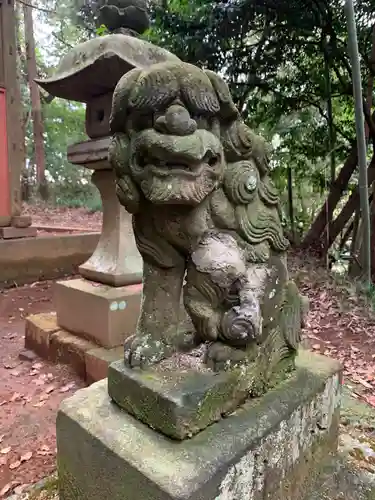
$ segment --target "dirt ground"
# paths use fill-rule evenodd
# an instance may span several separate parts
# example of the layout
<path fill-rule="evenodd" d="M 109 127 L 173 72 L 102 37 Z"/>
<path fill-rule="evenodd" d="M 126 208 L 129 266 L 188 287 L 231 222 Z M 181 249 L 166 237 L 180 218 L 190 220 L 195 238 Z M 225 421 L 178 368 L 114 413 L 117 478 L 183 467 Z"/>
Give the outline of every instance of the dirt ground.
<path fill-rule="evenodd" d="M 37 481 L 52 472 L 55 467 L 55 421 L 57 409 L 61 401 L 83 385 L 81 381 L 64 366 L 56 366 L 39 359 L 32 362 L 20 360 L 18 356 L 24 345 L 24 318 L 30 314 L 52 311 L 52 282 L 46 282 L 1 292 L 0 309 L 0 489 L 3 495 L 14 489 L 18 492 L 25 485 Z"/>
<path fill-rule="evenodd" d="M 23 204 L 23 214 L 32 216 L 33 225 L 53 226 L 71 228 L 86 231 L 101 231 L 102 216 L 102 212 L 90 212 L 83 208 L 50 207 L 41 204 L 35 205 Z"/>
<path fill-rule="evenodd" d="M 24 338 L 24 320 L 28 315 L 53 310 L 52 298 L 53 282 L 43 282 L 0 292 L 0 498 L 8 495 L 12 492 L 21 492 L 24 486 L 49 475 L 55 468 L 55 421 L 57 409 L 61 402 L 84 384 L 66 367 L 53 365 L 40 359 L 32 361 L 20 360 L 19 355 L 23 348 Z M 328 277 L 326 272 L 318 263 L 300 255 L 293 255 L 289 258 L 291 271 L 301 290 L 310 300 L 310 312 L 305 330 L 305 336 L 312 349 L 338 359 L 345 365 L 345 389 L 354 397 L 375 407 L 375 318 L 372 299 L 360 300 L 353 284 Z M 81 209 L 57 209 L 25 206 L 25 213 L 31 213 L 35 224 L 82 228 L 86 230 L 100 230 L 101 214 L 93 214 Z"/>

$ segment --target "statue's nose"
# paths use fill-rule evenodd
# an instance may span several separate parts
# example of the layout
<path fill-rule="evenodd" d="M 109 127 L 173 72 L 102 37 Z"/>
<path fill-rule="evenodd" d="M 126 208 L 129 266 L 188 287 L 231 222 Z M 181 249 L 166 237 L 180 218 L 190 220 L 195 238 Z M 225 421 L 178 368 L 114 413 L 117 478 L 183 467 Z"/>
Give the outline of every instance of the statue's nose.
<path fill-rule="evenodd" d="M 195 120 L 191 118 L 189 112 L 183 106 L 175 104 L 169 107 L 164 116 L 160 116 L 155 123 L 155 128 L 158 132 L 166 134 L 183 136 L 193 134 L 197 128 L 197 124 Z"/>

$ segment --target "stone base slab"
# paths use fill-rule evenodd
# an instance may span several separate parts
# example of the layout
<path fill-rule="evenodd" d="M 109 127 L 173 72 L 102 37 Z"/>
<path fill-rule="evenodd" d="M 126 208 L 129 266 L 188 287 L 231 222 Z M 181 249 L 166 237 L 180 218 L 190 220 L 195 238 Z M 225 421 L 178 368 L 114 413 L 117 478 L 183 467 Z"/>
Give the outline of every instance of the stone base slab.
<path fill-rule="evenodd" d="M 17 216 L 13 216 L 11 220 L 11 224 L 13 227 L 20 228 L 27 228 L 31 226 L 32 224 L 32 219 L 30 215 L 19 215 Z"/>
<path fill-rule="evenodd" d="M 0 239 L 0 288 L 17 285 L 17 286 L 42 280 L 59 279 L 67 275 L 77 274 L 78 266 L 88 258 L 94 251 L 98 241 L 99 233 L 87 233 L 85 234 L 78 234 L 54 236 L 48 235 L 40 235 L 35 238 Z"/>
<path fill-rule="evenodd" d="M 17 227 L 9 226 L 7 227 L 0 227 L 0 238 L 5 239 L 12 239 L 23 238 L 36 237 L 37 235 L 37 229 L 34 227 Z"/>
<path fill-rule="evenodd" d="M 57 323 L 56 313 L 42 313 L 44 314 L 33 315 L 26 318 L 25 338 L 25 348 L 34 352 L 43 358 L 56 363 L 61 363 L 70 366 L 89 384 L 106 378 L 109 364 L 119 359 L 123 358 L 123 348 L 119 347 L 111 349 L 102 348 L 93 342 L 82 338 L 60 328 Z"/>
<path fill-rule="evenodd" d="M 336 452 L 337 446 L 341 389 L 341 371 L 338 363 L 315 354 L 302 353 L 298 361 L 298 368 L 294 375 L 261 398 L 250 401 L 231 415 L 201 432 L 191 439 L 180 442 L 172 440 L 146 426 L 113 403 L 108 394 L 106 381 L 102 381 L 82 390 L 63 402 L 57 417 L 57 439 L 60 500 L 146 500 L 305 500 L 311 488 L 316 487 L 316 481 L 326 460 Z"/>
<path fill-rule="evenodd" d="M 110 349 L 102 348 L 96 348 L 86 352 L 85 356 L 86 370 L 86 383 L 91 384 L 100 380 L 107 378 L 108 374 L 108 369 L 111 363 L 124 359 L 124 352 L 123 345 L 115 348 Z"/>
<path fill-rule="evenodd" d="M 132 369 L 125 366 L 122 360 L 112 364 L 108 371 L 108 393 L 116 404 L 152 428 L 174 439 L 181 440 L 191 437 L 228 414 L 247 398 L 251 389 L 265 376 L 259 369 L 259 362 L 224 371 L 215 372 L 204 363 L 206 345 L 188 352 L 177 353 L 155 365 L 144 369 L 136 368 Z M 273 385 L 290 376 L 295 366 L 295 355 L 289 355 L 274 368 Z M 263 356 L 260 361 L 264 367 L 266 360 Z M 262 392 L 257 394 L 264 394 L 267 389 L 262 386 Z"/>
<path fill-rule="evenodd" d="M 10 226 L 11 220 L 11 216 L 6 216 L 0 215 L 0 227 L 3 227 Z"/>
<path fill-rule="evenodd" d="M 95 342 L 99 345 L 108 348 L 118 347 L 123 344 L 126 338 L 134 334 L 139 314 L 140 308 L 142 285 L 140 284 L 116 288 L 106 285 L 89 281 L 83 278 L 57 282 L 55 286 L 55 303 L 57 315 L 57 322 L 60 327 L 70 332 L 77 334 Z"/>

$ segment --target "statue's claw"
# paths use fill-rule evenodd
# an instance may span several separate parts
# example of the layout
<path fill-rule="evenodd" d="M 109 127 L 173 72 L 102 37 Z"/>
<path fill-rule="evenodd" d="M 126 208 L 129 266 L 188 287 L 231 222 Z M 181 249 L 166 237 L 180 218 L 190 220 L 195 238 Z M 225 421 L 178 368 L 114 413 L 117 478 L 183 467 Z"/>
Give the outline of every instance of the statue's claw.
<path fill-rule="evenodd" d="M 173 348 L 162 340 L 153 339 L 150 335 L 146 335 L 142 336 L 134 336 L 126 341 L 124 347 L 124 357 L 125 365 L 133 368 L 137 367 L 142 368 L 153 365 L 168 357 L 172 353 Z"/>

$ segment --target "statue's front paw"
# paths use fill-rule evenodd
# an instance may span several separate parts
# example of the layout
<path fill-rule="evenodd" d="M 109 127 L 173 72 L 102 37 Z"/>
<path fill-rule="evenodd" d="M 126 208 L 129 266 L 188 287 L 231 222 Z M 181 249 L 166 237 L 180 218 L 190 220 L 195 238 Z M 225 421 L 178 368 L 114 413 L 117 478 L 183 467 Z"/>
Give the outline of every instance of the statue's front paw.
<path fill-rule="evenodd" d="M 256 341 L 260 337 L 261 329 L 261 316 L 257 309 L 253 310 L 254 309 L 247 310 L 245 307 L 235 306 L 225 313 L 222 320 L 221 327 L 220 339 L 224 342 L 231 346 L 239 348 L 245 348 L 250 344 Z"/>
<path fill-rule="evenodd" d="M 125 341 L 124 350 L 124 360 L 126 365 L 132 368 L 138 367 L 143 368 L 157 363 L 164 359 L 172 354 L 173 348 L 160 339 L 155 339 L 150 335 L 137 335 Z"/>
<path fill-rule="evenodd" d="M 249 356 L 248 352 L 246 350 L 235 348 L 221 342 L 214 342 L 208 346 L 205 359 L 206 364 L 214 371 L 226 371 L 236 367 L 246 362 Z"/>

